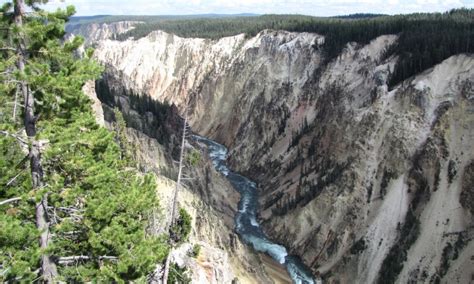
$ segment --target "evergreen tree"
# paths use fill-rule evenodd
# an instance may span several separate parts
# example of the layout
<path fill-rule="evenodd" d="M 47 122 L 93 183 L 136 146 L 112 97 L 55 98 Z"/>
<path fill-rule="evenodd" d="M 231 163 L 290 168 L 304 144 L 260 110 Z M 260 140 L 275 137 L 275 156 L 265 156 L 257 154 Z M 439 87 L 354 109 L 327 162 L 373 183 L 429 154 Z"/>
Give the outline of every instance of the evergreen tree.
<path fill-rule="evenodd" d="M 126 130 L 127 126 L 124 118 L 123 115 L 118 108 L 114 108 L 114 115 L 115 119 L 114 126 L 113 126 L 116 134 L 115 139 L 119 145 L 121 150 L 121 159 L 124 160 L 131 161 L 135 161 L 135 157 L 132 152 L 132 146 L 128 141 L 126 135 Z"/>
<path fill-rule="evenodd" d="M 64 24 L 75 11 L 72 7 L 51 13 L 40 10 L 36 5 L 45 1 L 27 1 L 30 12 L 26 14 L 23 0 L 5 3 L 0 12 L 0 183 L 0 281 L 15 282 L 29 282 L 40 279 L 45 282 L 65 281 L 70 282 L 98 281 L 103 282 L 143 279 L 153 270 L 156 263 L 164 260 L 168 252 L 167 237 L 150 236 L 147 232 L 150 214 L 158 205 L 153 176 L 141 174 L 134 168 L 130 168 L 131 162 L 114 138 L 114 134 L 96 124 L 91 108 L 91 101 L 82 93 L 81 88 L 87 80 L 97 78 L 102 68 L 92 61 L 90 49 L 81 60 L 73 55 L 82 42 L 81 38 L 64 41 Z"/>

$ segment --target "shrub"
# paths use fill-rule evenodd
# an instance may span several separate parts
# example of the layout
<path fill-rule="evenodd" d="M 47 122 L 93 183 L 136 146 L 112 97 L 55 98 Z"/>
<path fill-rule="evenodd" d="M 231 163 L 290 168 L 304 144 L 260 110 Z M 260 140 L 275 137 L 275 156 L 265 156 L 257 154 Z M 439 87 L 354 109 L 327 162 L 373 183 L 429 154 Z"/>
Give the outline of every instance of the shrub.
<path fill-rule="evenodd" d="M 191 256 L 196 258 L 197 257 L 199 256 L 201 250 L 201 246 L 198 244 L 194 244 L 194 245 L 191 252 Z"/>

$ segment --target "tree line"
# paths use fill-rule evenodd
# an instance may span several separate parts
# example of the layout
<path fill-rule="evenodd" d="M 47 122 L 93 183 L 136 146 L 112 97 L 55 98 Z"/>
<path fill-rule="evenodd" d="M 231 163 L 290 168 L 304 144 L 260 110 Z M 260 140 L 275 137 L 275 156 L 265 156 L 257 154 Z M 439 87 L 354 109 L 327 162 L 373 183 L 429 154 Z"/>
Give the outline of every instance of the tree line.
<path fill-rule="evenodd" d="M 325 36 L 326 40 L 322 48 L 327 62 L 337 57 L 348 42 L 366 44 L 378 36 L 388 34 L 396 34 L 400 36 L 398 42 L 385 53 L 386 58 L 393 55 L 399 56 L 399 61 L 390 79 L 389 86 L 394 86 L 404 80 L 432 66 L 453 55 L 461 53 L 472 53 L 474 49 L 474 9 L 468 9 L 462 8 L 443 13 L 421 13 L 390 16 L 365 14 L 330 18 L 326 18 L 296 15 L 265 15 L 253 17 L 197 18 L 141 18 L 145 21 L 136 28 L 116 37 L 117 40 L 125 40 L 131 37 L 136 39 L 143 37 L 156 30 L 161 30 L 183 37 L 193 37 L 215 39 L 244 33 L 248 37 L 254 36 L 264 29 L 280 30 L 317 33 Z"/>

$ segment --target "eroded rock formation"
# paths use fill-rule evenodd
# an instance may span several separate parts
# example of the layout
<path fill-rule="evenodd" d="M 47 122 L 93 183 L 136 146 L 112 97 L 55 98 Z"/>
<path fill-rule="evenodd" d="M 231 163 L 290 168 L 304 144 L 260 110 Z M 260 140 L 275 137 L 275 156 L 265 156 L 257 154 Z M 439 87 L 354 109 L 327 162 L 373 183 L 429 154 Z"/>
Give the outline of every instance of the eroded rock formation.
<path fill-rule="evenodd" d="M 125 89 L 134 93 L 175 104 L 182 110 L 185 100 L 190 100 L 191 125 L 197 133 L 217 140 L 230 148 L 230 163 L 234 168 L 259 182 L 262 224 L 270 236 L 300 256 L 315 271 L 321 272 L 326 280 L 336 280 L 342 283 L 367 283 L 390 281 L 406 282 L 411 281 L 429 282 L 441 279 L 467 284 L 473 277 L 474 229 L 472 195 L 472 161 L 474 157 L 474 56 L 465 54 L 454 56 L 434 67 L 389 89 L 386 82 L 397 61 L 396 57 L 384 58 L 384 51 L 398 39 L 395 35 L 380 36 L 364 46 L 351 42 L 336 59 L 325 63 L 323 50 L 324 37 L 314 34 L 265 30 L 249 40 L 243 34 L 218 40 L 183 38 L 157 31 L 142 39 L 122 41 L 103 40 L 97 43 L 95 57 L 107 67 L 102 81 L 114 90 Z"/>

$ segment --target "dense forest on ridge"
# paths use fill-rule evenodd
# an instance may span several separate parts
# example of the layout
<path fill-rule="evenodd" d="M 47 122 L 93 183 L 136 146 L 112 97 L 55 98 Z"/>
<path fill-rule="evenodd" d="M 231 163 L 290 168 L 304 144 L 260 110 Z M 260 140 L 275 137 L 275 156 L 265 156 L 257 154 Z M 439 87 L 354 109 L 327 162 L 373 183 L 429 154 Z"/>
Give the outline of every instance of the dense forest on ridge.
<path fill-rule="evenodd" d="M 248 17 L 216 17 L 212 18 L 192 17 L 137 16 L 123 17 L 107 17 L 96 19 L 98 21 L 125 20 L 142 21 L 136 28 L 117 36 L 116 40 L 125 40 L 131 37 L 137 39 L 143 37 L 156 30 L 161 30 L 183 37 L 193 37 L 215 39 L 244 33 L 249 37 L 254 36 L 265 29 L 318 33 L 326 37 L 323 47 L 327 62 L 338 56 L 347 43 L 354 42 L 361 44 L 366 44 L 378 36 L 386 34 L 399 34 L 399 41 L 386 53 L 387 57 L 394 55 L 399 56 L 399 61 L 390 79 L 389 85 L 393 86 L 418 73 L 439 63 L 450 56 L 461 53 L 474 53 L 474 9 L 457 9 L 444 13 L 422 13 L 390 16 L 365 14 L 328 18 L 297 15 L 267 15 Z"/>

